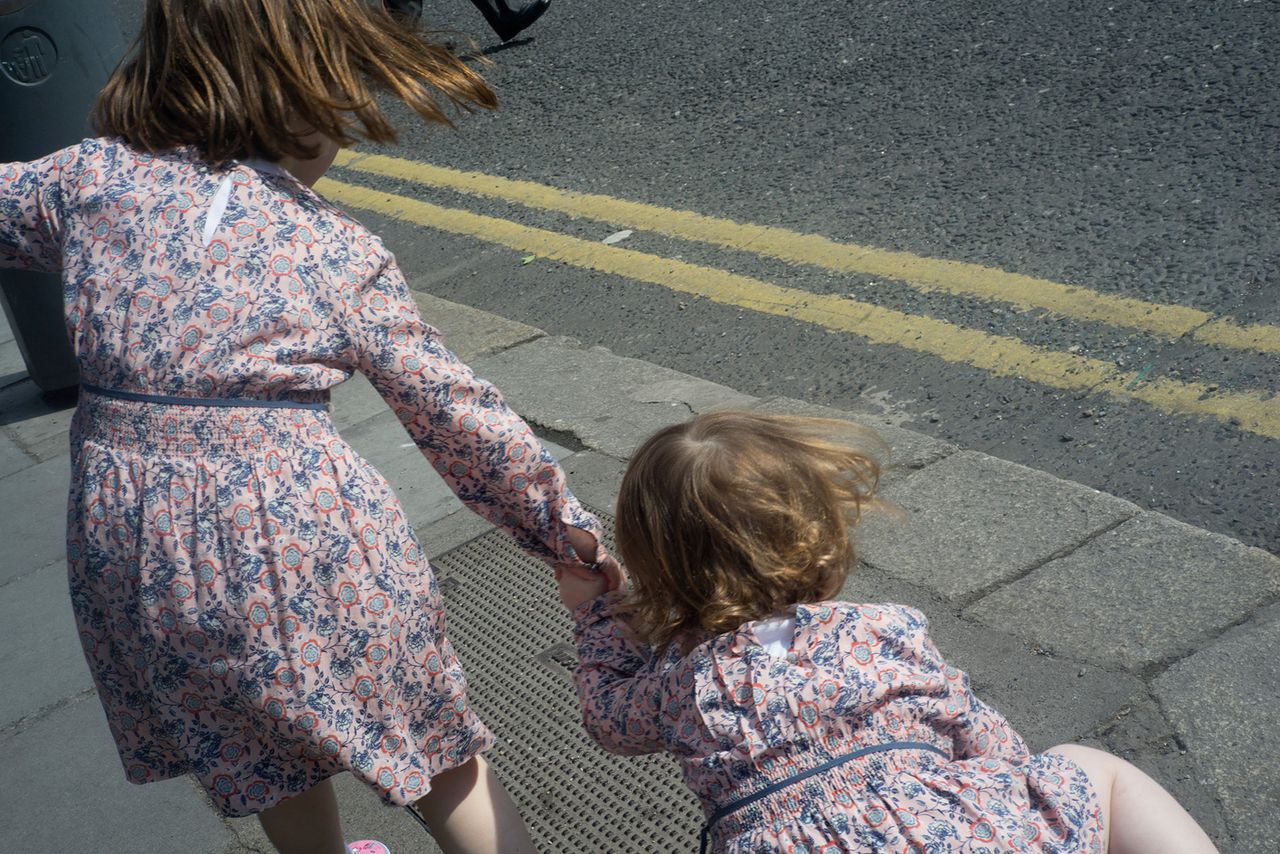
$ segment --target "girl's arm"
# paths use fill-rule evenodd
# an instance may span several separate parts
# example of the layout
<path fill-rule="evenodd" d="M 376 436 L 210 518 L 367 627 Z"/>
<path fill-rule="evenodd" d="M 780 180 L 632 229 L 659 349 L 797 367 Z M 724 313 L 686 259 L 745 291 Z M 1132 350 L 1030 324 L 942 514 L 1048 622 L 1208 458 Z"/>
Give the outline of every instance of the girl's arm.
<path fill-rule="evenodd" d="M 663 716 L 665 679 L 648 649 L 629 638 L 624 625 L 610 615 L 617 596 L 603 595 L 583 603 L 574 610 L 575 634 L 579 663 L 574 673 L 585 728 L 595 741 L 610 752 L 630 755 L 651 753 L 669 749 L 670 745 L 664 735 Z"/>
<path fill-rule="evenodd" d="M 970 688 L 967 675 L 958 670 L 963 681 L 966 706 L 952 733 L 954 758 L 959 759 L 983 758 L 988 757 L 1016 761 L 1025 760 L 1029 755 L 1029 751 L 1024 741 L 1004 716 L 976 696 Z"/>
<path fill-rule="evenodd" d="M 54 273 L 62 269 L 63 224 L 65 203 L 64 173 L 72 169 L 78 158 L 78 147 L 63 150 L 31 162 L 0 163 L 0 267 L 11 267 Z"/>
<path fill-rule="evenodd" d="M 425 323 L 394 260 L 388 258 L 362 289 L 350 308 L 349 330 L 352 363 L 365 374 L 393 410 L 431 464 L 464 503 L 487 520 L 511 534 L 526 553 L 579 574 L 591 574 L 610 561 L 600 539 L 600 524 L 569 491 L 563 471 L 523 420 L 509 409 L 498 390 L 478 377 L 443 345 L 436 330 Z"/>
<path fill-rule="evenodd" d="M 953 758 L 957 760 L 989 757 L 1010 760 L 1025 759 L 1029 754 L 1025 742 L 1003 715 L 980 699 L 973 691 L 968 674 L 946 662 L 929 634 L 927 621 L 923 614 L 913 609 L 901 608 L 916 637 L 913 642 L 919 653 L 923 669 L 941 676 L 947 688 L 946 701 L 936 719 L 938 731 L 949 735 L 952 740 Z"/>

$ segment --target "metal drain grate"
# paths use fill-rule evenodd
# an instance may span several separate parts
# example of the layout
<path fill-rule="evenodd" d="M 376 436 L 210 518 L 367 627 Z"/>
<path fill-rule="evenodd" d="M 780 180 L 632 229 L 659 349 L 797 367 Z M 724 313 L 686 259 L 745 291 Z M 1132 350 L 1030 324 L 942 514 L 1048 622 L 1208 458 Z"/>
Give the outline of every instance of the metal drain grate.
<path fill-rule="evenodd" d="M 604 854 L 649 854 L 695 850 L 702 816 L 693 797 L 683 786 L 675 762 L 668 757 L 617 757 L 598 749 L 583 730 L 570 674 L 576 660 L 569 620 L 559 602 L 549 568 L 520 552 L 503 533 L 495 531 L 454 549 L 433 561 L 446 601 L 448 632 L 469 677 L 471 701 L 499 739 L 499 746 L 486 755 L 517 802 L 542 852 L 600 852 Z M 612 518 L 593 509 L 610 530 Z"/>

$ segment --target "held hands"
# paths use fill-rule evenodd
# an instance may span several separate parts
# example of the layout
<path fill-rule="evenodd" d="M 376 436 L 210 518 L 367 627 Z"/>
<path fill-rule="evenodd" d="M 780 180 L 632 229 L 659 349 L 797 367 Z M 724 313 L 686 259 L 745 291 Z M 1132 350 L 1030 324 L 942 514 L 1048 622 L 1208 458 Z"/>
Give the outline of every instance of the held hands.
<path fill-rule="evenodd" d="M 607 581 L 606 590 L 616 590 L 626 581 L 625 573 L 618 562 L 606 551 L 598 546 L 595 536 L 586 530 L 570 527 L 567 532 L 566 537 L 581 561 L 588 564 L 597 563 L 596 559 L 598 551 L 603 553 L 603 557 L 598 561 L 598 571 L 589 571 L 579 565 L 567 567 L 569 574 L 579 575 L 586 580 L 595 580 L 602 577 Z"/>
<path fill-rule="evenodd" d="M 556 567 L 555 577 L 560 589 L 561 600 L 570 611 L 574 610 L 582 603 L 595 598 L 608 591 L 615 590 L 622 586 L 626 579 L 625 573 L 618 561 L 606 552 L 598 563 L 598 571 L 588 571 L 578 566 Z M 570 545 L 583 561 L 588 563 L 595 562 L 598 546 L 595 536 L 582 529 L 570 528 L 567 534 Z"/>
<path fill-rule="evenodd" d="M 617 586 L 611 587 L 609 579 L 603 573 L 587 578 L 562 568 L 556 568 L 555 577 L 558 585 L 561 602 L 571 613 L 584 603 L 592 600 Z"/>

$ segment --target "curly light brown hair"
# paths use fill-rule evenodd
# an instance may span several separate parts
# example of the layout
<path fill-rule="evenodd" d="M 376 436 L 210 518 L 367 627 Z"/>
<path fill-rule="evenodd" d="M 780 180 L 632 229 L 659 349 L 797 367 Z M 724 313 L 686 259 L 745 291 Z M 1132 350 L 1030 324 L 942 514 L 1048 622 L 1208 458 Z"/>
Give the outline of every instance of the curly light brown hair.
<path fill-rule="evenodd" d="M 616 526 L 617 546 L 632 578 L 633 590 L 618 606 L 639 638 L 662 649 L 680 637 L 685 653 L 696 639 L 735 630 L 745 622 L 773 615 L 796 603 L 822 601 L 838 593 L 856 557 L 848 535 L 864 507 L 873 501 L 886 446 L 872 430 L 849 422 L 773 415 L 744 411 L 719 411 L 659 431 L 638 448 L 625 473 L 618 502 Z"/>
<path fill-rule="evenodd" d="M 314 130 L 345 147 L 363 138 L 378 142 L 395 141 L 396 133 L 377 102 L 376 92 L 386 90 L 430 122 L 451 123 L 445 108 L 493 108 L 497 99 L 484 80 L 444 46 L 425 39 L 393 18 L 379 3 L 372 7 L 363 0 L 147 0 L 142 29 L 130 57 L 117 68 L 96 101 L 92 121 L 100 134 L 119 137 L 138 150 L 156 152 L 184 145 L 194 146 L 205 160 L 215 165 L 251 156 L 277 161 L 288 155 L 306 160 L 316 156 L 318 148 L 302 139 Z"/>

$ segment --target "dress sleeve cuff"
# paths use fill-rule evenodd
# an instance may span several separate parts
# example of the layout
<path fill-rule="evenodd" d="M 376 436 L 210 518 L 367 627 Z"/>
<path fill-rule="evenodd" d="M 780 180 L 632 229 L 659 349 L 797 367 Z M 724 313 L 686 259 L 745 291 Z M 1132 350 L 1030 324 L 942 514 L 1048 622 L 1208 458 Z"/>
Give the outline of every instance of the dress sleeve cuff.
<path fill-rule="evenodd" d="M 618 591 L 608 591 L 595 598 L 582 603 L 573 611 L 571 616 L 577 628 L 581 631 L 598 624 L 612 620 L 612 613 L 614 605 L 623 597 Z"/>
<path fill-rule="evenodd" d="M 585 509 L 575 497 L 565 502 L 560 514 L 560 525 L 554 546 L 556 560 L 563 566 L 573 569 L 585 569 L 594 574 L 600 573 L 600 564 L 609 557 L 609 553 L 603 542 L 603 529 L 596 517 Z M 595 554 L 584 556 L 578 554 L 568 540 L 568 531 L 572 527 L 588 532 L 594 537 L 596 545 Z"/>

